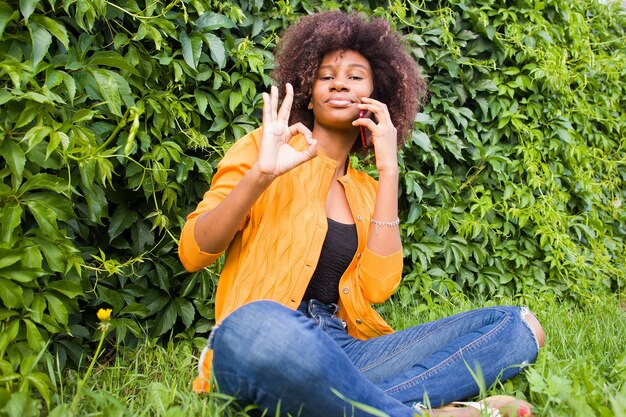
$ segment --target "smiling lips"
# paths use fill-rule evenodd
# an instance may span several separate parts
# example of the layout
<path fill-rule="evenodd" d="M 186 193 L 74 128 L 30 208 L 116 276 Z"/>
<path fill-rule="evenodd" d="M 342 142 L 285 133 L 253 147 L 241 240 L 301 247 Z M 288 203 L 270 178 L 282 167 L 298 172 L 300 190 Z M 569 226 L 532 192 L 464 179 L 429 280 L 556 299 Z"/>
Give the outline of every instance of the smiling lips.
<path fill-rule="evenodd" d="M 326 101 L 327 104 L 334 107 L 347 107 L 352 105 L 355 101 L 349 97 L 345 96 L 330 96 Z"/>

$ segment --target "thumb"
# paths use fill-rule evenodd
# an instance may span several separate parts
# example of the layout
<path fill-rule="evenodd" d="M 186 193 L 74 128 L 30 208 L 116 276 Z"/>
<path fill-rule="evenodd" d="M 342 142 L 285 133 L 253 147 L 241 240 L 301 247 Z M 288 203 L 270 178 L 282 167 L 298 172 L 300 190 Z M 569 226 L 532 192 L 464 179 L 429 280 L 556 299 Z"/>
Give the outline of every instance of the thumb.
<path fill-rule="evenodd" d="M 317 156 L 318 152 L 317 147 L 317 141 L 313 139 L 314 140 L 311 140 L 308 147 L 303 151 L 299 153 L 299 160 L 298 164 L 301 164 Z"/>

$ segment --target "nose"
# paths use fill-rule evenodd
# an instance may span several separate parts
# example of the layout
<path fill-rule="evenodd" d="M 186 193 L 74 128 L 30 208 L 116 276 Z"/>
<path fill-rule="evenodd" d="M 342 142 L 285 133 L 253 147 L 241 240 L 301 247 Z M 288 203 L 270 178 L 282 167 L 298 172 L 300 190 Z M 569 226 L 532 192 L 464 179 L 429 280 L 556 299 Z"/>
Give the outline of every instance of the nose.
<path fill-rule="evenodd" d="M 347 84 L 344 80 L 339 77 L 335 77 L 330 84 L 330 87 L 331 91 L 346 91 L 348 90 L 348 86 Z"/>

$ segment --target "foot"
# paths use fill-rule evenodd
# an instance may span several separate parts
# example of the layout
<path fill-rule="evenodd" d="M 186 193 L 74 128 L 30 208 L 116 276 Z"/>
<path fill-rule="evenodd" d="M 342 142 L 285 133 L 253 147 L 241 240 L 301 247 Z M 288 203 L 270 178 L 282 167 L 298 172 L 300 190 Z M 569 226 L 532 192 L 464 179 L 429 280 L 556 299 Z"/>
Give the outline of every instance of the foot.
<path fill-rule="evenodd" d="M 467 406 L 461 406 L 450 405 L 435 409 L 429 410 L 422 410 L 422 416 L 427 417 L 481 417 L 481 412 L 477 409 Z"/>
<path fill-rule="evenodd" d="M 434 417 L 496 417 L 532 417 L 532 405 L 529 403 L 511 396 L 501 395 L 495 395 L 487 398 L 479 402 L 457 402 L 438 409 L 428 410 L 426 415 Z"/>
<path fill-rule="evenodd" d="M 514 397 L 505 395 L 495 395 L 487 398 L 481 402 L 489 408 L 493 408 L 499 410 L 502 417 L 532 417 L 532 405 L 526 401 L 518 399 Z"/>

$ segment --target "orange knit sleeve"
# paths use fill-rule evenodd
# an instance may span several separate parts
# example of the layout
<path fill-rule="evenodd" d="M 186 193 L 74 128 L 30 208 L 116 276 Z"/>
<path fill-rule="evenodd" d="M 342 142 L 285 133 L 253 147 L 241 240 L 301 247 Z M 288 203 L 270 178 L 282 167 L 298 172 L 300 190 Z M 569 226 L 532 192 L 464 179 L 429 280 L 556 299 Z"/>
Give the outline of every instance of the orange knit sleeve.
<path fill-rule="evenodd" d="M 382 256 L 375 253 L 366 247 L 363 253 L 359 267 L 360 283 L 363 294 L 366 299 L 373 303 L 381 303 L 385 301 L 390 297 L 400 284 L 403 265 L 403 259 L 402 250 L 387 256 Z"/>
<path fill-rule="evenodd" d="M 258 151 L 258 143 L 260 139 L 260 128 L 239 139 L 230 149 L 229 149 L 220 163 L 212 179 L 210 188 L 205 194 L 202 200 L 194 211 L 188 215 L 187 220 L 182 230 L 178 250 L 180 260 L 187 271 L 192 272 L 197 271 L 212 264 L 222 253 L 213 254 L 201 251 L 194 237 L 194 230 L 197 217 L 201 214 L 210 211 L 222 202 L 225 198 L 239 182 L 243 176 L 252 166 L 256 160 Z"/>

